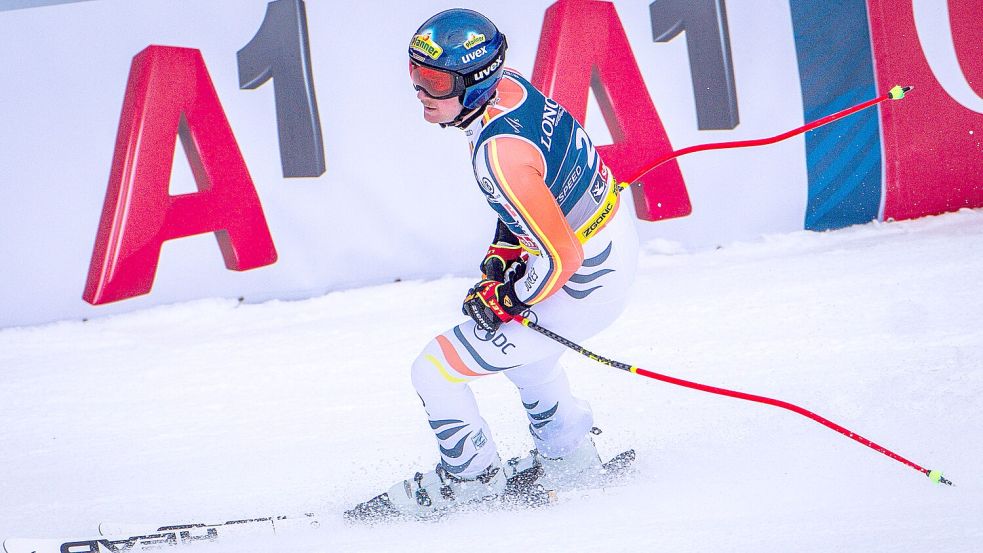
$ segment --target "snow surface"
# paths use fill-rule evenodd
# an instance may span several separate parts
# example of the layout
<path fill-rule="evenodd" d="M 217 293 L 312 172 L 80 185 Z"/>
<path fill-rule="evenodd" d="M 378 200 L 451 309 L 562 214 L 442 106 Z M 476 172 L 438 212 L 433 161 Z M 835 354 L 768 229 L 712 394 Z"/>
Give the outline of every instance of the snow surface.
<path fill-rule="evenodd" d="M 638 471 L 623 487 L 569 494 L 545 510 L 463 512 L 432 522 L 350 527 L 341 520 L 341 511 L 437 461 L 434 440 L 407 374 L 410 362 L 432 336 L 460 321 L 459 302 L 471 278 L 407 282 L 335 293 L 304 301 L 242 305 L 226 300 L 199 301 L 100 319 L 0 330 L 0 537 L 77 537 L 94 535 L 98 521 L 183 522 L 314 511 L 324 516 L 321 530 L 289 538 L 269 538 L 237 551 L 658 551 L 662 552 L 787 551 L 983 552 L 983 292 L 983 209 L 914 221 L 872 224 L 828 233 L 796 232 L 689 254 L 676 244 L 656 241 L 646 245 L 631 307 L 614 326 L 584 344 L 598 353 L 669 375 L 786 400 L 816 412 L 926 467 L 944 470 L 957 487 L 936 486 L 918 472 L 799 415 L 784 410 L 672 386 L 608 368 L 571 353 L 564 358 L 574 388 L 591 402 L 604 433 L 596 442 L 604 455 L 635 447 Z M 531 447 L 518 395 L 505 378 L 490 377 L 473 385 L 505 458 Z"/>

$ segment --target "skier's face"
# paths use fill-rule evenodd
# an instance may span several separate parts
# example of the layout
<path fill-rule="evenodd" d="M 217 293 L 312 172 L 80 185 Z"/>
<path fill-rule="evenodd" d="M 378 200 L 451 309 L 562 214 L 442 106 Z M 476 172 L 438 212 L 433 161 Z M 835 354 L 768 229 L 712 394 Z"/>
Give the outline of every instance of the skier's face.
<path fill-rule="evenodd" d="M 448 123 L 454 120 L 461 112 L 463 108 L 459 98 L 435 99 L 426 94 L 423 90 L 417 90 L 417 97 L 423 105 L 423 116 L 426 121 L 433 124 L 442 123 Z"/>

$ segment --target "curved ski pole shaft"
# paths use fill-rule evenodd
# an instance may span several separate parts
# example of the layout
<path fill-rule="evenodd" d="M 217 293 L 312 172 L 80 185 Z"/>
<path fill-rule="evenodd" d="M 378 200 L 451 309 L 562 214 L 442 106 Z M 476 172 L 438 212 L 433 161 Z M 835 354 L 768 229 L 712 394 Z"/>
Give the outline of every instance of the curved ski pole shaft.
<path fill-rule="evenodd" d="M 726 142 L 695 145 L 671 152 L 657 159 L 641 171 L 634 177 L 621 184 L 622 189 L 637 181 L 648 172 L 673 159 L 692 153 L 711 150 L 758 146 L 772 144 L 811 130 L 878 104 L 889 99 L 898 100 L 903 98 L 908 91 L 913 90 L 913 86 L 899 86 L 894 87 L 886 94 L 845 109 L 780 134 L 766 138 Z"/>
<path fill-rule="evenodd" d="M 927 469 L 856 433 L 817 414 L 791 403 L 771 398 L 702 384 L 650 371 L 598 355 L 567 339 L 523 317 L 515 317 L 521 324 L 599 363 L 664 382 L 692 389 L 784 408 L 809 418 L 928 476 L 934 482 L 953 485 L 951 481 L 943 477 L 940 471 Z"/>

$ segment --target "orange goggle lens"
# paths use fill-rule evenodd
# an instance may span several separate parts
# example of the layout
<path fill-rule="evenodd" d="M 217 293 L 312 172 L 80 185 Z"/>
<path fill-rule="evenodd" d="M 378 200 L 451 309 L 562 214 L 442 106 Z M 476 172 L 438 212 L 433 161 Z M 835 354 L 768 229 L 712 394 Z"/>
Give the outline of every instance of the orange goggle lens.
<path fill-rule="evenodd" d="M 430 96 L 436 99 L 444 99 L 454 97 L 461 93 L 457 88 L 457 79 L 455 74 L 449 72 L 415 64 L 411 61 L 409 65 L 410 76 L 415 89 L 423 91 Z"/>

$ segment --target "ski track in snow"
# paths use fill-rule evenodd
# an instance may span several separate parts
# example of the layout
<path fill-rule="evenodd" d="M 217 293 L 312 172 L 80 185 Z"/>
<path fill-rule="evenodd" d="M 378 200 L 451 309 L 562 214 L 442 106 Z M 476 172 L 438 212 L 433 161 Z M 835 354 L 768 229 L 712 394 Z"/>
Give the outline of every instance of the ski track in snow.
<path fill-rule="evenodd" d="M 928 468 L 942 469 L 956 487 L 935 486 L 920 473 L 805 418 L 785 410 L 680 388 L 614 370 L 571 353 L 562 358 L 576 392 L 590 401 L 599 427 L 598 449 L 607 457 L 632 446 L 638 451 L 637 473 L 622 487 L 563 495 L 557 505 L 537 510 L 460 512 L 431 523 L 349 526 L 340 513 L 437 461 L 434 439 L 409 380 L 409 364 L 432 336 L 461 321 L 459 304 L 472 278 L 406 282 L 334 293 L 304 301 L 241 305 L 229 300 L 197 301 L 100 319 L 0 330 L 0 441 L 0 538 L 94 536 L 99 520 L 172 523 L 317 511 L 323 526 L 316 532 L 240 544 L 234 551 L 655 551 L 674 552 L 769 551 L 958 552 L 983 551 L 983 293 L 983 209 L 912 221 L 877 223 L 825 233 L 798 232 L 692 253 L 664 240 L 646 244 L 630 307 L 616 324 L 583 344 L 599 354 L 685 379 L 782 399 L 816 412 Z M 532 447 L 517 392 L 505 378 L 489 377 L 473 385 L 505 459 Z"/>

